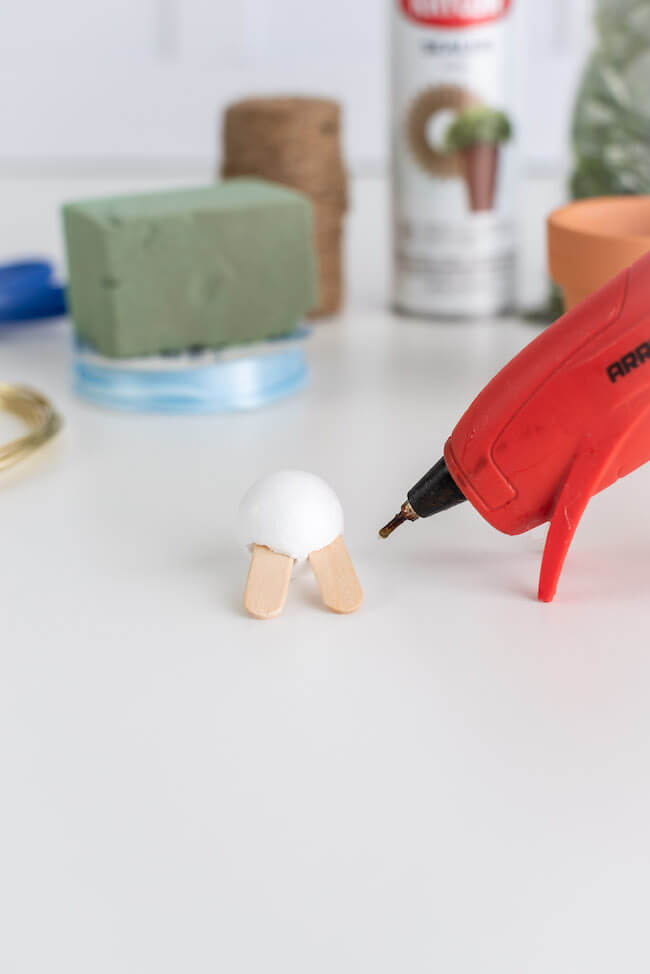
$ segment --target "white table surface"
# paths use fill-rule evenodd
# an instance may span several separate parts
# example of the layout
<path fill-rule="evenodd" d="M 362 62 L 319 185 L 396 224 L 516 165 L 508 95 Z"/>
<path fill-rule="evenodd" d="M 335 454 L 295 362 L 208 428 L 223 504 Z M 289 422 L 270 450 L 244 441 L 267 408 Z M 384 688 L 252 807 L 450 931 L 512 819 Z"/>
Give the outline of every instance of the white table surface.
<path fill-rule="evenodd" d="M 262 412 L 196 419 L 112 414 L 77 402 L 69 392 L 67 325 L 24 328 L 0 333 L 0 378 L 31 383 L 51 397 L 66 417 L 65 433 L 39 460 L 1 478 L 2 632 L 0 655 L 0 968 L 3 974 L 333 974 L 430 974 L 632 974 L 649 968 L 650 815 L 650 467 L 594 500 L 578 533 L 555 605 L 539 605 L 534 597 L 545 532 L 512 539 L 498 534 L 467 505 L 379 542 L 376 529 L 396 511 L 410 485 L 435 461 L 456 418 L 489 377 L 536 332 L 517 320 L 467 326 L 433 325 L 396 319 L 386 311 L 385 191 L 360 188 L 350 227 L 351 304 L 341 320 L 319 326 L 310 346 L 312 384 L 299 396 Z M 248 563 L 232 537 L 241 492 L 264 471 L 300 467 L 324 475 L 340 494 L 346 513 L 346 538 L 367 596 L 360 614 L 340 619 L 322 609 L 309 573 L 294 581 L 283 618 L 265 625 L 246 618 L 241 602 Z M 42 218 L 28 214 L 36 251 L 54 248 L 54 217 L 43 201 L 74 194 L 35 183 Z M 20 214 L 33 197 L 13 195 L 13 228 L 2 248 L 27 250 Z"/>

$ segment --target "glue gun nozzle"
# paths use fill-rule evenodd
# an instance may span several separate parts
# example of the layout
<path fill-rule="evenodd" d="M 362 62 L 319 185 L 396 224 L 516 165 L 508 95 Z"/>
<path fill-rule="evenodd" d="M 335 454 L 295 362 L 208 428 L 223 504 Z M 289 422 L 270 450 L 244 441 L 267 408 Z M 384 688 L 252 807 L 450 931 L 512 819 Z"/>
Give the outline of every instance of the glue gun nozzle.
<path fill-rule="evenodd" d="M 386 539 L 400 526 L 404 523 L 406 519 L 402 513 L 400 512 L 385 526 L 379 531 L 379 535 L 382 539 Z"/>
<path fill-rule="evenodd" d="M 418 519 L 418 516 L 409 503 L 405 501 L 400 511 L 388 524 L 379 531 L 379 534 L 382 539 L 386 539 L 400 526 L 407 521 L 414 521 Z"/>

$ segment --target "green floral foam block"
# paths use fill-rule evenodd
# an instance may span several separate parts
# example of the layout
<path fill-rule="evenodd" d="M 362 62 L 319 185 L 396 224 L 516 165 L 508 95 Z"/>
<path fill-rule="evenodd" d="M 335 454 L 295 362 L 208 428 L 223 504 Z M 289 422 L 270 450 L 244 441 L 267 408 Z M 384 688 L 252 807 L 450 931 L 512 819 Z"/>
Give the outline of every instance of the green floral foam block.
<path fill-rule="evenodd" d="M 318 302 L 317 265 L 313 242 L 312 209 L 307 197 L 283 187 L 243 178 L 204 188 L 73 202 L 63 208 L 69 280 L 68 302 L 78 337 L 106 356 L 119 358 L 179 352 L 198 347 L 219 347 L 261 340 L 291 332 Z"/>

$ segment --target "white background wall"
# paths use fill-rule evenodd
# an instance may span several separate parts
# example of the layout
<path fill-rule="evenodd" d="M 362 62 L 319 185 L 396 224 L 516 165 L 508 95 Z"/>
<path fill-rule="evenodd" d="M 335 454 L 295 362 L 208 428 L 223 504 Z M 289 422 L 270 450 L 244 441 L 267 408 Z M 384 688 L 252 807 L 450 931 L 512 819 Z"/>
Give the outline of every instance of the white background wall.
<path fill-rule="evenodd" d="M 13 171 L 96 165 L 122 167 L 126 165 L 204 166 L 214 160 L 217 143 L 217 118 L 224 103 L 243 94 L 262 92 L 326 93 L 344 101 L 347 118 L 346 140 L 348 159 L 355 170 L 383 167 L 386 163 L 388 80 L 388 0 L 191 0 L 6 0 L 0 7 L 0 168 Z M 566 156 L 568 120 L 577 78 L 589 43 L 589 0 L 518 0 L 523 16 L 524 153 L 529 164 L 558 166 Z"/>

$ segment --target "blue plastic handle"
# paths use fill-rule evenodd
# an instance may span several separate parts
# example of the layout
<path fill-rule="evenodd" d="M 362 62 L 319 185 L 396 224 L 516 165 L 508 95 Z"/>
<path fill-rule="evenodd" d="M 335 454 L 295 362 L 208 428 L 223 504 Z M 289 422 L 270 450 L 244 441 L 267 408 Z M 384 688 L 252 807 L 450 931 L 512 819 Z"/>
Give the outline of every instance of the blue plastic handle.
<path fill-rule="evenodd" d="M 19 322 L 42 319 L 64 315 L 66 311 L 65 294 L 64 288 L 54 282 L 54 272 L 50 261 L 37 259 L 0 265 L 0 322 Z"/>

